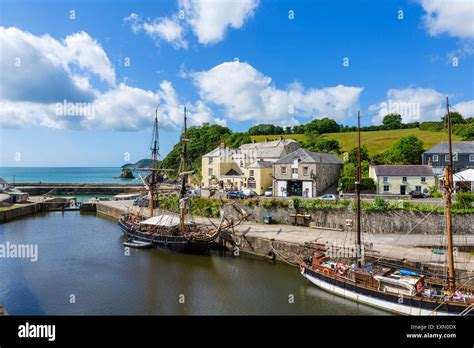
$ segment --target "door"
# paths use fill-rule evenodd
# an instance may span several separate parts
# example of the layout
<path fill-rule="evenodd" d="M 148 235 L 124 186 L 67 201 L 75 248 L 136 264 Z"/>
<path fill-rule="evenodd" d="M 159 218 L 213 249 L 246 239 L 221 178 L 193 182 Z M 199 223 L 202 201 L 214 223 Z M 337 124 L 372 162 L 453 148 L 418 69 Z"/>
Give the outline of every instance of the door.
<path fill-rule="evenodd" d="M 406 186 L 402 186 L 404 185 L 400 186 L 400 193 L 401 195 L 405 195 L 406 193 Z"/>
<path fill-rule="evenodd" d="M 312 197 L 312 182 L 310 181 L 303 181 L 303 197 Z"/>
<path fill-rule="evenodd" d="M 287 181 L 278 181 L 277 184 L 277 190 L 276 195 L 282 197 L 288 196 L 287 195 Z"/>

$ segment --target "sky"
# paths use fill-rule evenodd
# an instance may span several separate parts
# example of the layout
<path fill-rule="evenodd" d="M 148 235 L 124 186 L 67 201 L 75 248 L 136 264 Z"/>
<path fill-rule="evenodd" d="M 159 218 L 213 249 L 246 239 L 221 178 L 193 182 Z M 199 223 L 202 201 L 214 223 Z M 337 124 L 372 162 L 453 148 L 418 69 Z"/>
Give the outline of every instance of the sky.
<path fill-rule="evenodd" d="M 166 0 L 158 1 L 104 0 L 90 1 L 2 0 L 0 4 L 0 166 L 119 166 L 148 156 L 153 122 L 157 106 L 160 125 L 160 154 L 166 156 L 178 139 L 183 127 L 183 105 L 187 106 L 190 125 L 214 123 L 229 127 L 233 131 L 244 131 L 254 124 L 267 123 L 288 126 L 306 123 L 315 118 L 330 117 L 345 125 L 355 125 L 357 110 L 361 111 L 363 125 L 380 124 L 384 114 L 399 112 L 405 122 L 439 120 L 444 113 L 445 96 L 449 95 L 451 107 L 466 117 L 474 117 L 474 0 L 389 0 L 385 1 L 369 0 Z"/>

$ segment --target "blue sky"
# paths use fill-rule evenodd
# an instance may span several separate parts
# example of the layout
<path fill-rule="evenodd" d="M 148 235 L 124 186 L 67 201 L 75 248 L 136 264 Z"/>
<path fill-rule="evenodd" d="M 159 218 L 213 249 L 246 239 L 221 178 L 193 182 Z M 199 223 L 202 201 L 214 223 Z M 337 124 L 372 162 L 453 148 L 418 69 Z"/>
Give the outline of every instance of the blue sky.
<path fill-rule="evenodd" d="M 405 121 L 437 120 L 443 113 L 443 98 L 448 93 L 455 109 L 470 117 L 474 116 L 474 6 L 471 0 L 445 1 L 436 0 L 404 1 L 309 1 L 201 0 L 139 1 L 4 1 L 0 4 L 0 64 L 2 79 L 0 87 L 0 166 L 119 166 L 129 159 L 133 162 L 147 155 L 155 107 L 159 102 L 161 155 L 166 155 L 176 141 L 182 128 L 182 105 L 187 104 L 192 124 L 220 123 L 238 132 L 258 123 L 289 125 L 307 122 L 313 118 L 330 117 L 343 124 L 354 125 L 357 108 L 361 110 L 363 125 L 378 124 L 386 111 L 400 111 Z"/>

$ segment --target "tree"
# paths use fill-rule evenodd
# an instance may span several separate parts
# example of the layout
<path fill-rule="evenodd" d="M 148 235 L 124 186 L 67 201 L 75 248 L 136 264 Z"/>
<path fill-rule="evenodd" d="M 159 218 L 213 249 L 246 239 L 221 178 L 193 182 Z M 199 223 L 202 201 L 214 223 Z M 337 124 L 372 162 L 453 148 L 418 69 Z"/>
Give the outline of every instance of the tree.
<path fill-rule="evenodd" d="M 394 129 L 400 129 L 402 126 L 402 118 L 400 114 L 392 113 L 387 115 L 383 118 L 382 124 L 386 127 L 386 128 L 391 130 Z"/>
<path fill-rule="evenodd" d="M 320 134 L 328 133 L 332 133 L 339 132 L 340 128 L 340 125 L 335 121 L 331 119 L 327 118 L 322 118 L 324 119 L 315 119 L 308 123 L 305 127 L 305 133 L 312 133 L 316 132 Z"/>
<path fill-rule="evenodd" d="M 466 119 L 465 121 L 464 118 L 459 112 L 450 112 L 451 124 L 462 124 L 466 123 Z M 447 114 L 445 114 L 442 118 L 443 123 L 445 123 L 446 125 L 447 119 Z"/>
<path fill-rule="evenodd" d="M 463 129 L 460 133 L 462 140 L 469 141 L 473 141 L 474 139 L 474 123 L 471 123 Z"/>
<path fill-rule="evenodd" d="M 210 125 L 205 122 L 202 126 L 192 127 L 188 129 L 188 137 L 189 141 L 187 144 L 187 148 L 189 169 L 199 169 L 201 166 L 201 157 L 205 154 L 216 148 L 220 143 L 223 140 L 232 133 L 230 129 L 216 124 Z M 181 161 L 182 142 L 180 141 L 175 145 L 171 151 L 163 160 L 160 164 L 161 168 L 174 169 L 178 169 Z"/>
<path fill-rule="evenodd" d="M 336 153 L 336 154 L 340 152 L 340 145 L 338 141 L 333 139 L 329 139 L 323 136 L 318 135 L 314 134 L 310 136 L 306 136 L 307 139 L 304 144 L 304 147 L 310 150 L 310 151 L 330 153 Z"/>
<path fill-rule="evenodd" d="M 397 142 L 393 144 L 391 148 L 384 153 L 384 159 L 386 164 L 421 164 L 421 156 L 424 151 L 423 146 L 423 142 L 414 135 L 408 135 L 410 136 L 401 137 Z"/>
<path fill-rule="evenodd" d="M 247 132 L 236 132 L 234 133 L 233 133 L 225 139 L 225 145 L 231 148 L 236 148 L 241 146 L 242 144 L 251 142 L 251 139 Z"/>
<path fill-rule="evenodd" d="M 358 160 L 358 149 L 359 148 L 355 147 L 348 153 L 348 162 L 351 163 L 356 164 L 357 166 Z M 369 161 L 370 159 L 368 152 L 368 149 L 366 145 L 362 145 L 361 150 L 361 161 Z"/>
<path fill-rule="evenodd" d="M 260 124 L 249 128 L 248 133 L 250 135 L 279 135 L 284 134 L 284 129 L 280 126 L 276 126 L 272 124 Z"/>

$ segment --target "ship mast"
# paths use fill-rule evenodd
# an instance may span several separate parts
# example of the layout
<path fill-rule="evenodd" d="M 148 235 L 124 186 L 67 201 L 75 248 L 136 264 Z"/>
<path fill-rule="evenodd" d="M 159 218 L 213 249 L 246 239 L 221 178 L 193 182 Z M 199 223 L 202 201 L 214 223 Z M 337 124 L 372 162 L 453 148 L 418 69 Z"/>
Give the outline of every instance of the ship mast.
<path fill-rule="evenodd" d="M 156 178 L 156 173 L 157 159 L 159 151 L 158 132 L 158 111 L 159 105 L 155 111 L 155 120 L 153 134 L 153 140 L 151 149 L 152 153 L 152 164 L 151 181 L 149 186 L 150 196 L 149 209 L 150 207 L 150 217 L 153 217 L 154 209 L 154 193 Z"/>
<path fill-rule="evenodd" d="M 185 204 L 187 177 L 188 177 L 186 172 L 187 170 L 187 124 L 186 107 L 184 107 L 184 130 L 183 134 L 182 143 L 181 163 L 180 167 L 181 185 L 179 197 L 180 198 L 179 202 L 180 208 L 180 229 L 183 234 L 185 231 Z"/>
<path fill-rule="evenodd" d="M 445 209 L 446 224 L 447 244 L 448 267 L 449 277 L 449 293 L 455 293 L 455 270 L 454 265 L 453 242 L 452 220 L 451 211 L 451 204 L 453 189 L 453 158 L 451 128 L 451 120 L 449 108 L 449 100 L 447 95 L 446 98 L 447 123 L 448 127 L 448 152 L 449 162 L 445 169 L 445 198 L 446 196 Z"/>
<path fill-rule="evenodd" d="M 360 199 L 361 181 L 361 149 L 360 126 L 360 109 L 358 112 L 358 120 L 357 133 L 358 137 L 357 158 L 357 169 L 355 185 L 356 195 L 356 218 L 357 216 L 356 223 L 356 251 L 357 263 L 358 267 L 361 267 L 362 263 L 361 234 L 361 203 Z"/>

